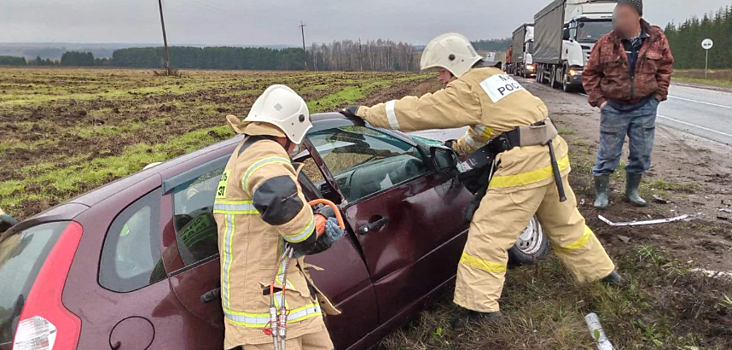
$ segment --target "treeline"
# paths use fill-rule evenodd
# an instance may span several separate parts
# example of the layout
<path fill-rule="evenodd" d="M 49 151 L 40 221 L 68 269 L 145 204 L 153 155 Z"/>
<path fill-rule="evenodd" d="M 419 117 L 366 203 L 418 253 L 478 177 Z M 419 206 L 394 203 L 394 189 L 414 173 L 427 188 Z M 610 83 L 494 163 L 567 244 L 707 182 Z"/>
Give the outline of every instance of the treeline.
<path fill-rule="evenodd" d="M 497 39 L 483 40 L 473 41 L 472 43 L 476 50 L 483 51 L 502 52 L 507 51 L 510 45 L 512 45 L 512 38 L 505 38 L 503 39 Z"/>
<path fill-rule="evenodd" d="M 26 59 L 22 57 L 6 56 L 0 56 L 0 65 L 22 66 L 28 65 L 27 64 Z"/>
<path fill-rule="evenodd" d="M 272 49 L 266 48 L 218 47 L 191 47 L 177 46 L 169 47 L 170 66 L 175 68 L 190 69 L 259 70 L 302 70 L 306 68 L 310 70 L 339 71 L 345 70 L 388 71 L 419 71 L 420 50 L 408 43 L 379 39 L 364 42 L 349 40 L 335 41 L 328 44 L 314 44 L 306 51 L 299 48 Z M 159 68 L 164 66 L 165 51 L 163 47 L 116 49 L 111 58 L 95 58 L 91 52 L 68 51 L 63 54 L 60 61 L 27 60 L 17 57 L 8 57 L 0 58 L 0 65 L 23 65 L 27 64 L 73 66 L 105 66 L 139 68 Z M 505 51 L 510 44 L 510 39 L 498 39 L 473 42 L 477 49 L 485 51 Z"/>
<path fill-rule="evenodd" d="M 411 44 L 386 40 L 376 40 L 363 43 L 350 40 L 344 40 L 326 44 L 313 44 L 308 52 L 298 48 L 275 49 L 263 48 L 218 47 L 169 47 L 170 65 L 177 68 L 249 70 L 304 70 L 306 63 L 309 70 L 373 70 L 377 71 L 396 70 L 417 70 L 418 66 L 416 51 Z M 114 50 L 112 64 L 118 67 L 152 68 L 161 67 L 164 62 L 164 50 L 161 46 L 147 48 L 133 48 Z"/>
<path fill-rule="evenodd" d="M 214 47 L 182 47 L 175 46 L 169 47 L 170 65 L 176 68 L 216 69 L 241 70 L 303 70 L 306 60 L 306 55 L 302 49 L 290 48 L 278 50 L 266 48 Z M 146 48 L 131 48 L 115 50 L 112 59 L 113 65 L 118 67 L 157 68 L 163 66 L 165 54 L 163 47 L 150 47 Z"/>
<path fill-rule="evenodd" d="M 85 52 L 67 51 L 62 56 L 60 60 L 42 59 L 39 55 L 34 59 L 27 60 L 23 57 L 7 56 L 0 56 L 0 65 L 17 66 L 24 66 L 28 65 L 37 66 L 111 66 L 111 60 L 107 58 L 94 58 L 91 52 Z"/>
<path fill-rule="evenodd" d="M 711 38 L 714 42 L 714 46 L 709 52 L 709 68 L 732 68 L 732 7 L 728 6 L 721 9 L 711 16 L 705 14 L 703 18 L 693 17 L 678 25 L 673 23 L 668 24 L 665 29 L 675 60 L 674 67 L 682 69 L 703 69 L 705 65 L 705 52 L 701 46 L 702 39 Z"/>
<path fill-rule="evenodd" d="M 349 40 L 335 41 L 330 44 L 313 44 L 308 52 L 309 68 L 316 70 L 355 70 L 382 71 L 392 70 L 397 71 L 419 70 L 419 56 L 413 46 L 407 43 L 379 39 L 364 42 Z"/>
<path fill-rule="evenodd" d="M 95 58 L 91 52 L 87 52 L 67 51 L 62 56 L 60 62 L 60 66 L 111 66 L 111 61 L 107 58 Z"/>

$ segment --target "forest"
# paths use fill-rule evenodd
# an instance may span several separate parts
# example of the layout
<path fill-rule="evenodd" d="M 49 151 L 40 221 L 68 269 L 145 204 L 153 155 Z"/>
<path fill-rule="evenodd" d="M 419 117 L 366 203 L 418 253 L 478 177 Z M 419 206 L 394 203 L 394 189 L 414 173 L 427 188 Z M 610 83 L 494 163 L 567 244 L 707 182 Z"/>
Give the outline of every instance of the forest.
<path fill-rule="evenodd" d="M 717 69 L 726 68 L 732 68 L 732 7 L 728 6 L 710 15 L 705 15 L 701 18 L 693 17 L 679 24 L 671 23 L 666 26 L 665 33 L 669 41 L 672 52 L 675 59 L 675 68 L 682 69 L 703 69 L 705 65 L 705 50 L 701 48 L 701 43 L 705 38 L 713 39 L 714 45 L 709 52 L 709 68 Z"/>

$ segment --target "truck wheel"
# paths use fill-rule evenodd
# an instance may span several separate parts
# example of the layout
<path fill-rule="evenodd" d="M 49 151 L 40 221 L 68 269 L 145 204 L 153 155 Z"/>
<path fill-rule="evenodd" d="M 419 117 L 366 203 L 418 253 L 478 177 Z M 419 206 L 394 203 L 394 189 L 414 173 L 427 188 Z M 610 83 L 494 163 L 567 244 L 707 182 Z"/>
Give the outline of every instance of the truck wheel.
<path fill-rule="evenodd" d="M 537 260 L 548 252 L 549 243 L 537 218 L 533 216 L 530 221 L 529 224 L 524 231 L 520 234 L 519 238 L 512 248 L 508 249 L 509 264 L 515 266 L 534 264 Z"/>

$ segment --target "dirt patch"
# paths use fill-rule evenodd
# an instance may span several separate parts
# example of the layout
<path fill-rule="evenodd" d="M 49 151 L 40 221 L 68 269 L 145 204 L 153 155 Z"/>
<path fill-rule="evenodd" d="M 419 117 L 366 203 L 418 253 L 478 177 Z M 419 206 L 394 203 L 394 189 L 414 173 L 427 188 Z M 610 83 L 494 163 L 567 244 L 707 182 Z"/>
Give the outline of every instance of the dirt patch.
<path fill-rule="evenodd" d="M 142 144 L 152 145 L 164 144 L 184 134 L 203 129 L 222 126 L 226 114 L 246 115 L 257 96 L 267 87 L 276 83 L 285 84 L 300 92 L 306 101 L 316 101 L 347 88 L 364 84 L 383 83 L 390 87 L 395 80 L 410 77 L 414 73 L 337 72 L 186 71 L 184 78 L 154 77 L 151 71 L 137 70 L 75 69 L 0 69 L 0 90 L 4 92 L 0 99 L 0 153 L 4 165 L 0 172 L 0 183 L 11 180 L 22 181 L 31 176 L 43 176 L 46 171 L 88 166 L 92 162 L 124 154 L 130 147 Z M 91 189 L 101 184 L 75 184 L 79 189 L 69 193 L 55 192 L 54 183 L 42 185 L 31 181 L 32 185 L 20 190 L 13 187 L 4 191 L 0 187 L 0 200 L 10 213 L 22 219 L 72 196 Z M 214 142 L 227 137 L 211 130 L 206 136 Z M 12 200 L 19 196 L 47 198 L 43 200 Z M 186 153 L 184 149 L 169 151 L 169 157 Z M 404 87 L 417 86 L 416 81 L 397 84 Z M 383 89 L 374 89 L 368 93 L 380 93 Z M 121 175 L 110 175 L 108 182 Z"/>

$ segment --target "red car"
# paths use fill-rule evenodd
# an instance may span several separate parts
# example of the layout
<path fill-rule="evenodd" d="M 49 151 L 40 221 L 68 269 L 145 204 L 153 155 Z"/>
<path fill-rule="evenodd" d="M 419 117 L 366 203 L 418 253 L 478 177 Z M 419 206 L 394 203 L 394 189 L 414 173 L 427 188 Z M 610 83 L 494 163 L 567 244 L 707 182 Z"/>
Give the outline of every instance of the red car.
<path fill-rule="evenodd" d="M 234 148 L 242 140 L 239 136 L 153 167 L 73 199 L 21 223 L 0 236 L 0 350 L 41 349 L 223 349 L 223 315 L 217 291 L 220 285 L 216 226 L 211 212 L 219 177 Z M 324 253 L 307 257 L 308 262 L 325 270 L 311 272 L 316 283 L 344 313 L 325 320 L 337 349 L 364 349 L 378 342 L 384 335 L 399 326 L 445 290 L 452 287 L 468 226 L 462 219 L 462 210 L 473 198 L 456 179 L 453 152 L 439 148 L 434 140 L 363 126 L 363 122 L 332 113 L 313 116 L 314 128 L 309 132 L 304 151 L 295 161 L 306 163 L 299 179 L 307 198 L 327 198 L 339 204 L 349 227 L 347 235 Z M 511 252 L 513 262 L 528 262 L 545 251 L 547 243 L 534 219 Z"/>

